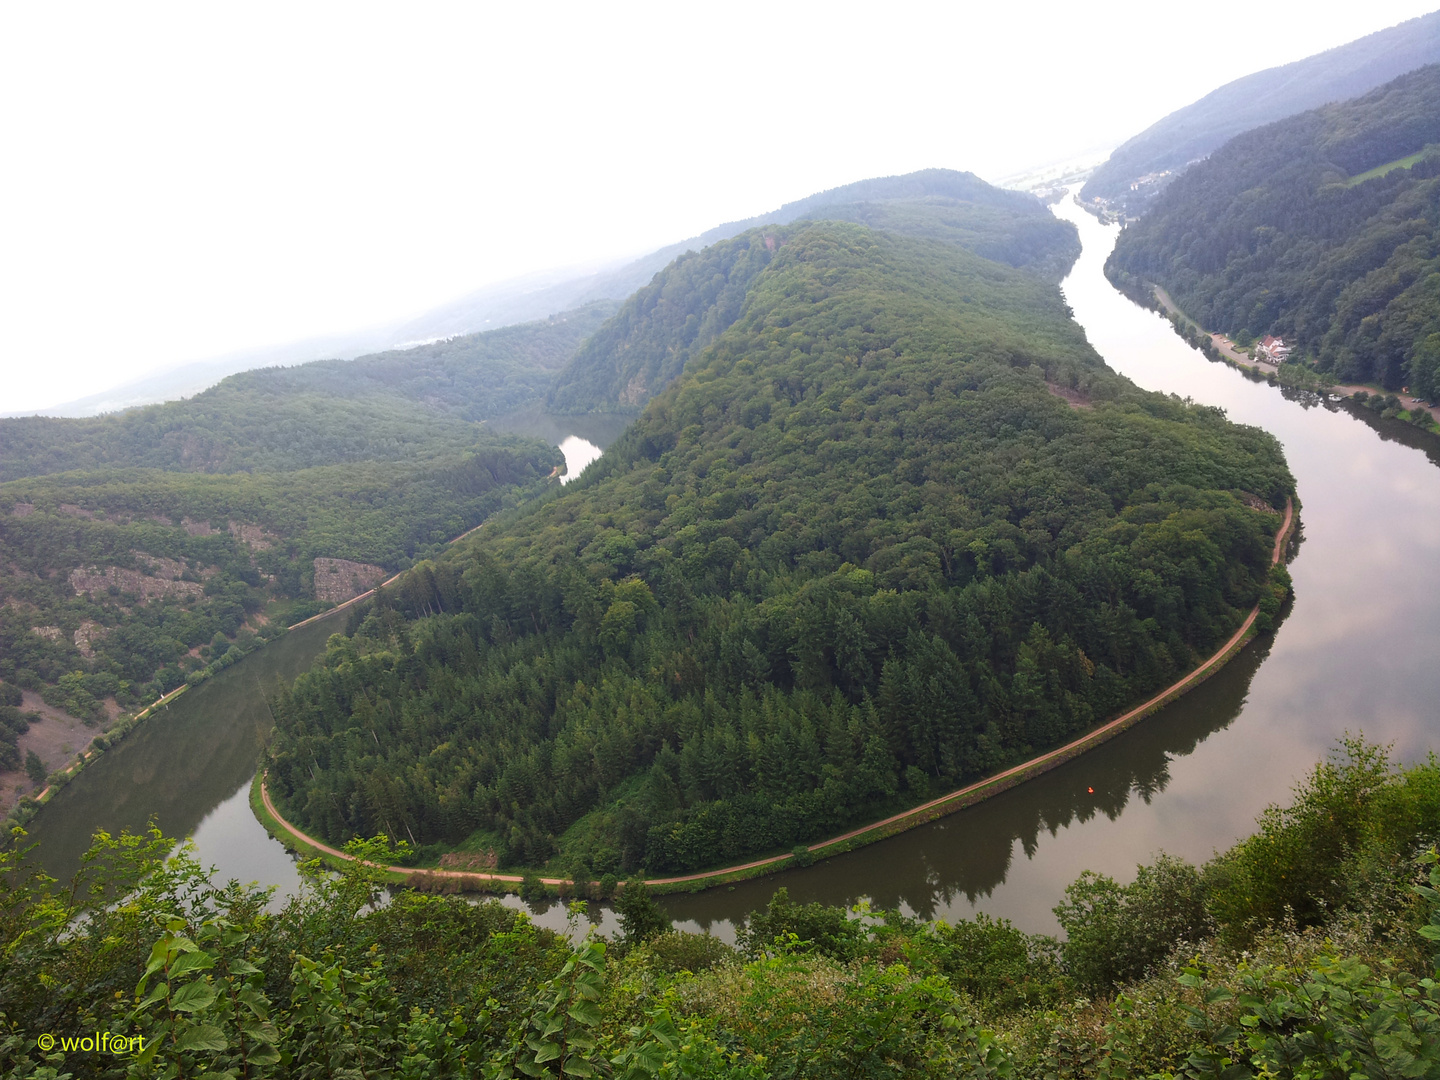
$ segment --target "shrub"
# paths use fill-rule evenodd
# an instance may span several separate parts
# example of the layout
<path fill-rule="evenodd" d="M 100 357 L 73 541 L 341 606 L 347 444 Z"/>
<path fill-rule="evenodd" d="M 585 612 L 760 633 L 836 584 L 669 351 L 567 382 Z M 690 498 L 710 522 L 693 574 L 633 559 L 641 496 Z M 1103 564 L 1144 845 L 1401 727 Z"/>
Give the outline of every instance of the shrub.
<path fill-rule="evenodd" d="M 660 969 L 670 974 L 686 971 L 694 973 L 704 972 L 736 957 L 736 950 L 712 935 L 691 933 L 679 931 L 669 931 L 656 936 L 647 944 Z"/>
<path fill-rule="evenodd" d="M 760 956 L 772 951 L 777 942 L 786 943 L 787 949 L 818 953 L 841 960 L 853 958 L 864 945 L 867 935 L 863 925 L 849 918 L 845 909 L 813 903 L 798 906 L 789 897 L 787 888 L 781 888 L 773 895 L 765 910 L 752 912 L 737 937 L 739 948 L 749 956 Z"/>
<path fill-rule="evenodd" d="M 1213 927 L 1207 908 L 1207 886 L 1198 869 L 1191 864 L 1162 854 L 1152 866 L 1139 866 L 1135 882 L 1123 887 L 1107 876 L 1087 871 L 1066 888 L 1066 901 L 1053 909 L 1068 937 L 1061 951 L 1068 971 L 1082 985 L 1102 991 L 1119 982 L 1140 977 L 1166 959 L 1181 942 L 1199 943 Z"/>

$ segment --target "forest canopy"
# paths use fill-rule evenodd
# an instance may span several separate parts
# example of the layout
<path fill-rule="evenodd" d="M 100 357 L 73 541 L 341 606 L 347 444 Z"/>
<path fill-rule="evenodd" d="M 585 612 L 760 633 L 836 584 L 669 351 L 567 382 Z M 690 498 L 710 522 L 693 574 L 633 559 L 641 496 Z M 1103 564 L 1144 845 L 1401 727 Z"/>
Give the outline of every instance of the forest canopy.
<path fill-rule="evenodd" d="M 615 310 L 608 302 L 533 323 L 363 358 L 243 372 L 192 398 L 90 419 L 19 418 L 0 421 L 0 564 L 0 678 L 42 692 L 50 702 L 88 720 L 101 718 L 104 698 L 132 709 L 242 653 L 263 637 L 443 548 L 448 541 L 526 495 L 541 491 L 563 460 L 557 449 L 538 440 L 498 433 L 483 423 L 517 407 L 533 405 L 576 346 Z M 317 558 L 341 584 L 317 587 Z"/>
<path fill-rule="evenodd" d="M 1308 112 L 1236 137 L 1170 186 L 1144 218 L 1123 230 L 1106 272 L 1162 284 L 1184 310 L 1206 328 L 1238 334 L 1282 336 L 1305 359 L 1343 381 L 1376 382 L 1393 391 L 1406 385 L 1427 401 L 1440 396 L 1440 80 L 1440 64 L 1407 74 L 1360 98 Z"/>
<path fill-rule="evenodd" d="M 420 844 L 494 849 L 503 866 L 572 866 L 579 873 L 688 870 L 791 845 L 961 783 L 1070 737 L 1187 669 L 1231 632 L 1267 586 L 1271 542 L 1293 482 L 1270 435 L 1228 422 L 1220 411 L 1140 390 L 1103 366 L 1052 284 L 945 242 L 827 221 L 748 232 L 701 255 L 746 269 L 732 313 L 583 480 L 416 567 L 357 614 L 317 667 L 274 703 L 278 721 L 269 751 L 270 787 L 288 818 L 333 841 L 380 833 Z M 650 287 L 682 309 L 715 282 L 683 258 Z M 678 322 L 666 305 L 630 305 L 618 318 L 634 341 L 659 340 Z"/>
<path fill-rule="evenodd" d="M 746 235 L 682 253 L 663 273 L 625 302 L 618 315 L 583 345 L 556 379 L 547 396 L 548 407 L 557 412 L 636 411 L 682 371 L 686 364 L 736 320 L 753 280 L 767 265 L 777 240 L 771 231 L 781 223 L 802 220 L 850 221 L 890 232 L 947 241 L 995 261 L 1029 270 L 1057 283 L 1080 253 L 1075 227 L 1054 217 L 1034 195 L 994 188 L 968 173 L 931 169 L 908 175 L 860 182 L 781 207 L 768 226 L 760 218 Z"/>

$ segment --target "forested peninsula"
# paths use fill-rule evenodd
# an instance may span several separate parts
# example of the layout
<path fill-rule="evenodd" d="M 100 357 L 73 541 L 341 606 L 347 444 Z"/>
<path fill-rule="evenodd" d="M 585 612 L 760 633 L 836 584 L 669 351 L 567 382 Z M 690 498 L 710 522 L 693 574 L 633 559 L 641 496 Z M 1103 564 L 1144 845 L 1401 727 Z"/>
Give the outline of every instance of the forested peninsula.
<path fill-rule="evenodd" d="M 616 309 L 602 302 L 543 321 L 367 357 L 245 372 L 191 398 L 90 419 L 19 418 L 0 420 L 0 668 L 6 696 L 0 715 L 0 774 L 20 768 L 16 739 L 42 717 L 19 702 L 21 688 L 88 724 L 100 750 L 127 713 L 238 658 L 289 624 L 357 595 L 502 509 L 542 490 L 564 459 L 547 443 L 494 431 L 485 422 L 538 401 L 578 345 Z M 35 787 L 60 760 L 33 763 L 26 787 Z"/>
<path fill-rule="evenodd" d="M 422 860 L 459 846 L 509 867 L 551 868 L 573 878 L 696 869 L 800 843 L 905 806 L 1061 742 L 1170 681 L 1215 648 L 1270 589 L 1269 552 L 1293 483 L 1275 440 L 1205 407 L 1143 391 L 1106 368 L 1045 276 L 988 260 L 945 238 L 938 218 L 956 210 L 919 201 L 885 212 L 907 232 L 816 220 L 746 233 L 700 254 L 717 265 L 746 266 L 743 295 L 690 296 L 713 280 L 678 261 L 650 287 L 716 330 L 581 482 L 492 523 L 359 608 L 318 667 L 274 701 L 277 724 L 268 753 L 270 789 L 288 819 L 333 842 L 377 834 L 419 846 Z M 594 340 L 652 341 L 659 356 L 695 341 L 691 321 L 630 304 Z"/>
<path fill-rule="evenodd" d="M 1376 383 L 1393 392 L 1405 386 L 1425 401 L 1440 397 L 1440 87 L 1440 64 L 1409 73 L 1360 98 L 1304 113 L 1236 137 L 1173 183 L 1142 219 L 1122 231 L 1106 271 L 1117 283 L 1158 282 L 1198 323 L 1242 339 L 1269 334 L 1282 337 L 1293 349 L 1290 359 L 1346 382 Z"/>

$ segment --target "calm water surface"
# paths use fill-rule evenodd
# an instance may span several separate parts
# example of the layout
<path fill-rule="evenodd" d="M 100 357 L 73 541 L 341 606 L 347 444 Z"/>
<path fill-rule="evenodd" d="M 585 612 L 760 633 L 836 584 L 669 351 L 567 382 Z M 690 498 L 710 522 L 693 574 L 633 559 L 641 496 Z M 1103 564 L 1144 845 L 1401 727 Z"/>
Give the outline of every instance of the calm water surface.
<path fill-rule="evenodd" d="M 1117 234 L 1067 202 L 1055 211 L 1079 227 L 1085 251 L 1063 288 L 1079 322 L 1110 365 L 1145 387 L 1222 406 L 1234 421 L 1261 426 L 1281 439 L 1302 500 L 1302 543 L 1292 568 L 1297 596 L 1292 611 L 1273 637 L 1262 638 L 1200 688 L 1131 731 L 1075 762 L 941 822 L 816 866 L 735 887 L 666 900 L 681 925 L 730 936 L 734 922 L 784 884 L 796 899 L 848 904 L 863 897 L 927 917 L 958 917 L 981 911 L 1010 918 L 1028 931 L 1055 931 L 1052 909 L 1068 883 L 1087 867 L 1125 880 L 1161 850 L 1199 861 L 1245 834 L 1264 805 L 1286 799 L 1291 786 L 1348 730 L 1393 743 L 1400 757 L 1416 761 L 1436 747 L 1440 724 L 1440 481 L 1435 442 L 1404 428 L 1297 398 L 1208 361 L 1175 336 L 1168 323 L 1116 294 L 1100 271 Z M 169 834 L 193 834 L 201 859 L 225 876 L 294 888 L 293 862 L 250 816 L 246 790 L 269 719 L 261 689 L 305 668 L 339 620 L 289 635 L 188 694 L 64 790 L 32 824 L 52 873 L 69 874 L 93 829 L 139 828 L 152 814 Z M 518 418 L 506 426 L 560 443 L 571 479 L 623 428 L 623 419 L 539 417 Z M 564 923 L 558 904 L 538 916 L 547 925 Z"/>

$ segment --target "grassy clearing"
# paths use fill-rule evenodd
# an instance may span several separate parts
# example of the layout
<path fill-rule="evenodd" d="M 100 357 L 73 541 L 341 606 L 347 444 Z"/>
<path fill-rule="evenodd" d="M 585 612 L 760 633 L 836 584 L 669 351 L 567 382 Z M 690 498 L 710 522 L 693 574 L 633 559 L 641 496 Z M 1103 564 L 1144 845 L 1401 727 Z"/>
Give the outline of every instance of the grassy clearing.
<path fill-rule="evenodd" d="M 1394 170 L 1402 168 L 1409 168 L 1433 152 L 1434 147 L 1429 147 L 1416 153 L 1376 167 L 1365 172 L 1351 177 L 1343 183 L 1345 187 L 1352 187 L 1371 179 L 1382 176 Z"/>

